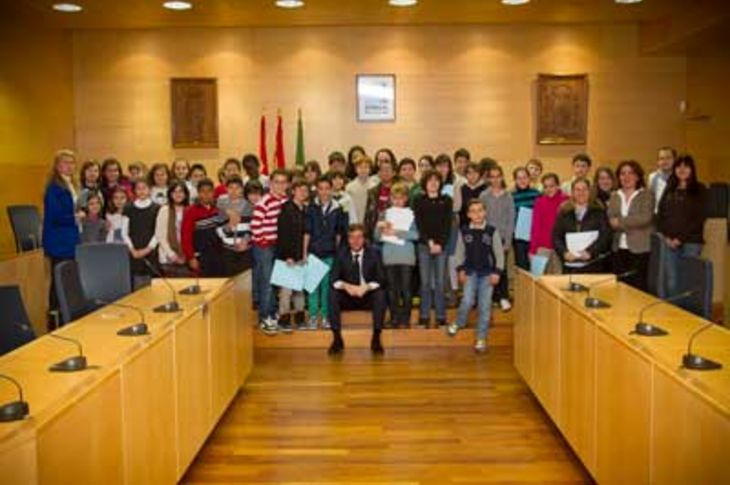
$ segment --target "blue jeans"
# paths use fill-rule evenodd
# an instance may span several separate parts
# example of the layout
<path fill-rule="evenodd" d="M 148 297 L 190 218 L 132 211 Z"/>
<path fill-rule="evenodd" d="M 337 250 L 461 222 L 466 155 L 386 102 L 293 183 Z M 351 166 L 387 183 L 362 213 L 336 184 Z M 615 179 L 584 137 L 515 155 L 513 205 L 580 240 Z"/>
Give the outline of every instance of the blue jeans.
<path fill-rule="evenodd" d="M 459 328 L 463 328 L 466 326 L 468 314 L 474 305 L 475 299 L 478 304 L 477 339 L 486 339 L 491 316 L 491 307 L 493 287 L 490 283 L 489 279 L 489 275 L 479 276 L 475 273 L 467 275 L 467 280 L 464 286 L 462 299 L 458 310 L 456 323 Z"/>
<path fill-rule="evenodd" d="M 437 320 L 446 320 L 445 291 L 445 271 L 447 255 L 444 251 L 437 255 L 431 255 L 428 245 L 422 244 L 418 244 L 418 260 L 420 276 L 421 280 L 420 293 L 421 300 L 420 305 L 420 319 L 428 319 L 433 300 L 433 307 L 434 305 Z"/>
<path fill-rule="evenodd" d="M 664 264 L 666 279 L 666 297 L 671 297 L 679 293 L 678 288 L 678 270 L 680 259 L 684 257 L 699 257 L 702 249 L 702 244 L 694 243 L 685 243 L 676 250 L 667 248 Z"/>
<path fill-rule="evenodd" d="M 262 248 L 255 246 L 253 247 L 254 267 L 258 269 L 254 273 L 254 280 L 253 285 L 257 287 L 259 320 L 262 321 L 268 317 L 275 317 L 276 313 L 273 291 L 270 281 L 274 262 L 274 247 Z"/>

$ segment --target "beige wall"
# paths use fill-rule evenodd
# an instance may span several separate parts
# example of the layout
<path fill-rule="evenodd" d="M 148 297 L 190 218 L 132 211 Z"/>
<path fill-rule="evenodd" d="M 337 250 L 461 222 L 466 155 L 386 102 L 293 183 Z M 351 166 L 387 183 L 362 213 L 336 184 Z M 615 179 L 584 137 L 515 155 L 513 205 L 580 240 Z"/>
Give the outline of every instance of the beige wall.
<path fill-rule="evenodd" d="M 5 209 L 5 205 L 28 203 L 41 204 L 45 176 L 53 153 L 60 147 L 73 146 L 72 55 L 71 34 L 58 30 L 49 30 L 34 28 L 19 20 L 6 17 L 0 30 L 0 149 L 0 259 L 14 252 L 14 244 Z"/>
<path fill-rule="evenodd" d="M 280 107 L 285 118 L 286 150 L 290 161 L 294 154 L 296 108 L 304 109 L 307 157 L 323 160 L 328 152 L 358 143 L 371 150 L 390 145 L 399 157 L 447 151 L 466 145 L 476 157 L 490 155 L 511 165 L 536 155 L 553 164 L 549 167 L 567 175 L 570 155 L 585 148 L 601 162 L 631 157 L 653 164 L 655 148 L 663 144 L 684 145 L 684 128 L 677 105 L 685 98 L 685 60 L 681 57 L 638 57 L 636 26 L 581 26 L 397 27 L 256 29 L 201 29 L 121 31 L 79 31 L 74 34 L 75 122 L 78 149 L 84 157 L 102 157 L 113 153 L 123 159 L 168 160 L 179 155 L 209 162 L 211 166 L 228 156 L 257 150 L 259 117 L 264 109 L 269 117 L 269 133 L 273 136 L 275 111 Z M 590 82 L 589 138 L 588 147 L 538 147 L 534 142 L 534 80 L 538 73 L 588 73 Z M 169 77 L 210 76 L 219 78 L 220 150 L 172 150 L 170 140 Z M 355 122 L 354 74 L 392 72 L 397 74 L 397 123 L 359 124 Z"/>

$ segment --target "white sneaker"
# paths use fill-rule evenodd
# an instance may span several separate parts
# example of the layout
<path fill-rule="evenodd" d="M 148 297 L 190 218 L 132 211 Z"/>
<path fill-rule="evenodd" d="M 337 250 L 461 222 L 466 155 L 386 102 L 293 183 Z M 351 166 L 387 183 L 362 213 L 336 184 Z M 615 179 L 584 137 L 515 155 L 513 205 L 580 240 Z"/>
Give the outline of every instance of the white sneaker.
<path fill-rule="evenodd" d="M 458 332 L 459 328 L 457 324 L 453 323 L 447 326 L 447 333 L 450 337 L 454 337 Z"/>
<path fill-rule="evenodd" d="M 309 330 L 316 330 L 318 327 L 317 317 L 315 316 L 311 316 L 308 321 L 308 323 L 306 329 Z"/>
<path fill-rule="evenodd" d="M 480 353 L 482 353 L 486 352 L 487 348 L 487 344 L 485 339 L 478 339 L 475 344 L 474 348 L 475 352 Z"/>
<path fill-rule="evenodd" d="M 512 308 L 511 301 L 510 303 L 509 299 L 504 298 L 499 301 L 501 310 L 504 312 L 509 312 Z"/>
<path fill-rule="evenodd" d="M 327 318 L 323 318 L 321 322 L 321 328 L 325 330 L 327 330 L 331 329 L 331 325 L 328 319 Z"/>
<path fill-rule="evenodd" d="M 279 333 L 279 329 L 277 320 L 270 317 L 266 319 L 261 323 L 261 329 L 263 333 L 270 336 L 275 335 Z"/>

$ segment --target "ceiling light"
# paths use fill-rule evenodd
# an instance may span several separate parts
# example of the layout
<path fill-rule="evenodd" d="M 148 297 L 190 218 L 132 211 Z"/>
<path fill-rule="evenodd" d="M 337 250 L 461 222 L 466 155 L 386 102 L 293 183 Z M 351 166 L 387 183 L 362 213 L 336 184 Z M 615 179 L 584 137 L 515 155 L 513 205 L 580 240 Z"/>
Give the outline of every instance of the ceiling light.
<path fill-rule="evenodd" d="M 530 0 L 501 0 L 504 5 L 523 5 L 529 3 Z"/>
<path fill-rule="evenodd" d="M 290 9 L 299 8 L 304 6 L 304 1 L 302 0 L 276 0 L 275 4 L 277 7 Z"/>
<path fill-rule="evenodd" d="M 399 7 L 407 7 L 416 5 L 418 2 L 418 0 L 389 0 L 389 4 L 392 6 Z"/>
<path fill-rule="evenodd" d="M 83 11 L 83 7 L 77 4 L 69 3 L 57 3 L 52 6 L 53 10 L 60 12 L 69 13 L 75 13 Z"/>
<path fill-rule="evenodd" d="M 167 1 L 163 3 L 163 7 L 170 10 L 174 10 L 179 11 L 188 10 L 192 8 L 192 3 L 187 1 Z"/>
<path fill-rule="evenodd" d="M 639 3 L 643 0 L 615 0 L 616 3 L 623 4 L 634 4 Z"/>

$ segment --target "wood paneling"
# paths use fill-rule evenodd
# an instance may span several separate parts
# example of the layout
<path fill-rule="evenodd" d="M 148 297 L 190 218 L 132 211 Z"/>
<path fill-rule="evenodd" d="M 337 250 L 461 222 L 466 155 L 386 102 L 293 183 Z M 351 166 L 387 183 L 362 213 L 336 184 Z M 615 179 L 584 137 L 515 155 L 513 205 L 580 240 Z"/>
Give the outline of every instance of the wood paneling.
<path fill-rule="evenodd" d="M 533 364 L 534 348 L 534 330 L 535 306 L 534 302 L 535 286 L 535 281 L 530 273 L 517 268 L 514 289 L 514 306 L 513 310 L 515 316 L 513 332 L 514 365 L 528 385 L 532 385 L 534 368 Z"/>
<path fill-rule="evenodd" d="M 227 291 L 208 305 L 208 319 L 211 363 L 210 368 L 211 376 L 210 380 L 212 398 L 211 409 L 213 416 L 221 416 L 240 386 L 237 380 L 237 360 L 236 351 L 237 347 L 235 301 L 233 291 Z"/>
<path fill-rule="evenodd" d="M 48 297 L 50 281 L 50 267 L 47 262 L 42 251 L 38 250 L 17 255 L 5 260 L 0 261 L 0 285 L 16 285 L 20 287 L 21 294 L 26 311 L 37 337 L 47 332 Z"/>
<path fill-rule="evenodd" d="M 179 155 L 206 162 L 211 174 L 225 157 L 257 151 L 260 115 L 266 112 L 272 149 L 276 109 L 283 110 L 286 151 L 294 154 L 297 108 L 303 111 L 307 157 L 324 161 L 330 150 L 344 150 L 357 142 L 371 151 L 387 145 L 400 157 L 452 151 L 466 145 L 476 158 L 489 155 L 505 163 L 507 170 L 535 155 L 545 160 L 547 168 L 566 177 L 570 172 L 570 158 L 578 151 L 586 150 L 599 162 L 613 162 L 628 157 L 654 164 L 656 147 L 666 144 L 683 145 L 683 122 L 677 106 L 685 96 L 685 60 L 681 57 L 639 57 L 635 25 L 568 26 L 522 25 L 518 26 L 348 27 L 285 29 L 189 29 L 125 31 L 79 31 L 74 34 L 75 111 L 78 148 L 84 157 L 103 157 L 113 152 L 123 160 L 169 160 Z M 587 73 L 591 88 L 587 147 L 535 145 L 534 104 L 535 81 L 538 73 Z M 216 150 L 172 150 L 170 139 L 168 82 L 171 77 L 216 77 L 219 81 L 220 148 Z M 390 71 L 397 75 L 398 121 L 385 124 L 355 122 L 355 74 Z"/>
<path fill-rule="evenodd" d="M 534 340 L 534 366 L 532 388 L 544 408 L 560 423 L 559 395 L 560 391 L 559 385 L 560 371 L 560 302 L 542 286 L 536 286 L 535 291 L 535 311 L 533 336 Z"/>

